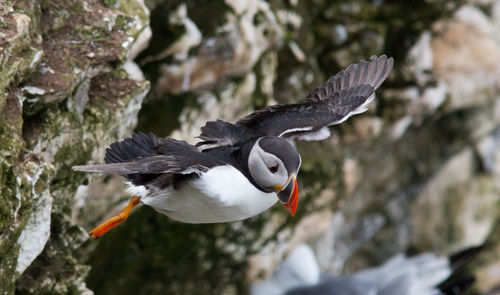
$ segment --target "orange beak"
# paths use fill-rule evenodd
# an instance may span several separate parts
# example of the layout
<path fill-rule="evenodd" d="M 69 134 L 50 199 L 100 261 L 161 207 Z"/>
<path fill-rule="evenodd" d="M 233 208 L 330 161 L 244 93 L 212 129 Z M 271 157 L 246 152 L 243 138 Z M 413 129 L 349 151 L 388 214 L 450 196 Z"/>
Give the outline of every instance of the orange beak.
<path fill-rule="evenodd" d="M 278 194 L 278 197 L 283 206 L 288 210 L 291 216 L 295 215 L 298 203 L 298 189 L 297 182 L 295 177 L 296 176 L 292 174 L 291 179 L 285 189 L 281 190 Z"/>

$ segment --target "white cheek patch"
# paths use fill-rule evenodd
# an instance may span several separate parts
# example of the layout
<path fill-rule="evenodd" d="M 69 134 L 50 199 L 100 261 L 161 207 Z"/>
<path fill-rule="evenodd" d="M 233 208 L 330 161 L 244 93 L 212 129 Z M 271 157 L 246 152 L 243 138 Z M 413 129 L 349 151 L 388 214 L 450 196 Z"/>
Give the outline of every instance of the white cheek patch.
<path fill-rule="evenodd" d="M 275 185 L 282 185 L 286 182 L 287 178 L 287 173 L 283 163 L 279 158 L 271 154 L 266 152 L 259 146 L 257 141 L 250 153 L 248 160 L 248 165 L 250 173 L 252 177 L 259 186 L 269 189 L 273 189 Z M 278 163 L 278 170 L 276 173 L 272 173 L 269 168 L 266 162 L 271 163 Z"/>

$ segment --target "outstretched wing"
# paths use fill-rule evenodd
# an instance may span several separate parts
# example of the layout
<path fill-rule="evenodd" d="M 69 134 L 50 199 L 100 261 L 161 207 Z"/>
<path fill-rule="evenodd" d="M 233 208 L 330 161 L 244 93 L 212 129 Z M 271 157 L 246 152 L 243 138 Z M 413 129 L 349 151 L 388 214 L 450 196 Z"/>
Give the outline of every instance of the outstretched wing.
<path fill-rule="evenodd" d="M 296 104 L 270 106 L 257 111 L 238 121 L 235 125 L 249 129 L 258 134 L 288 137 L 296 137 L 307 140 L 320 140 L 329 136 L 330 132 L 326 127 L 344 122 L 351 116 L 366 111 L 369 103 L 373 100 L 375 91 L 389 75 L 393 67 L 393 59 L 384 55 L 380 57 L 372 56 L 369 62 L 365 61 L 351 65 L 345 70 L 338 73 L 308 95 L 305 102 Z"/>
<path fill-rule="evenodd" d="M 183 141 L 179 141 L 171 138 L 161 139 L 152 134 L 147 135 L 142 133 L 140 134 L 135 134 L 131 137 L 119 142 L 114 143 L 106 150 L 105 164 L 78 166 L 74 166 L 72 170 L 81 171 L 125 175 L 130 178 L 135 174 L 163 174 L 173 173 L 182 174 L 199 173 L 204 172 L 213 167 L 226 164 L 224 162 L 208 154 L 200 152 L 197 148 Z"/>

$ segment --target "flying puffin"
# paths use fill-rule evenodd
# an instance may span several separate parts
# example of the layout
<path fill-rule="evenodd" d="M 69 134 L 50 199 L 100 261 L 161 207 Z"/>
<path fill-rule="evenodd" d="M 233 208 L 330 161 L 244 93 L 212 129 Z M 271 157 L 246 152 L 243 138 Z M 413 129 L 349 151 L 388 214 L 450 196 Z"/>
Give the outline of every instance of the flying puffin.
<path fill-rule="evenodd" d="M 134 206 L 141 203 L 151 206 L 157 211 L 179 221 L 189 223 L 214 223 L 241 220 L 254 216 L 266 210 L 279 200 L 293 217 L 298 203 L 298 190 L 296 178 L 301 164 L 301 157 L 290 141 L 295 138 L 305 140 L 322 140 L 330 136 L 329 126 L 344 122 L 351 116 L 366 111 L 370 102 L 374 99 L 374 92 L 388 76 L 393 67 L 393 59 L 384 55 L 379 57 L 372 56 L 370 60 L 351 65 L 328 80 L 309 94 L 303 102 L 295 104 L 269 106 L 256 111 L 233 124 L 220 120 L 207 122 L 198 137 L 201 141 L 194 145 L 171 138 L 160 138 L 152 134 L 139 133 L 110 145 L 105 154 L 105 164 L 96 165 L 74 166 L 72 170 L 121 175 L 129 179 L 127 191 L 133 196 L 123 212 L 88 232 L 97 238 L 124 221 Z"/>

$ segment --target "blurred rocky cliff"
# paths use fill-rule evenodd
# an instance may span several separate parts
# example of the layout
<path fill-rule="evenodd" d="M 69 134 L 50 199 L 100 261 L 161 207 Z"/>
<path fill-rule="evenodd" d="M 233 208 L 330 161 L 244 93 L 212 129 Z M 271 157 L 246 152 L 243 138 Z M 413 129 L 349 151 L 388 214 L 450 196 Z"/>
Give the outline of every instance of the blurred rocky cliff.
<path fill-rule="evenodd" d="M 0 294 L 247 294 L 249 283 L 266 279 L 293 248 L 305 242 L 312 246 L 323 271 L 335 274 L 349 273 L 380 264 L 397 253 L 415 254 L 427 251 L 445 255 L 482 245 L 482 252 L 459 272 L 463 294 L 492 294 L 500 288 L 500 24 L 500 2 L 492 0 L 382 0 L 310 1 L 216 0 L 212 1 L 118 0 L 7 0 L 0 4 Z M 191 141 L 206 121 L 219 118 L 230 122 L 268 104 L 296 102 L 329 77 L 350 64 L 382 53 L 395 58 L 396 69 L 379 91 L 369 111 L 333 128 L 331 138 L 323 142 L 297 142 L 303 161 L 299 177 L 301 197 L 296 217 L 292 218 L 279 206 L 252 219 L 228 224 L 194 225 L 176 223 L 146 207 L 137 208 L 127 222 L 98 240 L 90 240 L 85 232 L 122 208 L 128 199 L 120 178 L 71 172 L 71 165 L 102 162 L 105 146 L 137 130 Z"/>

